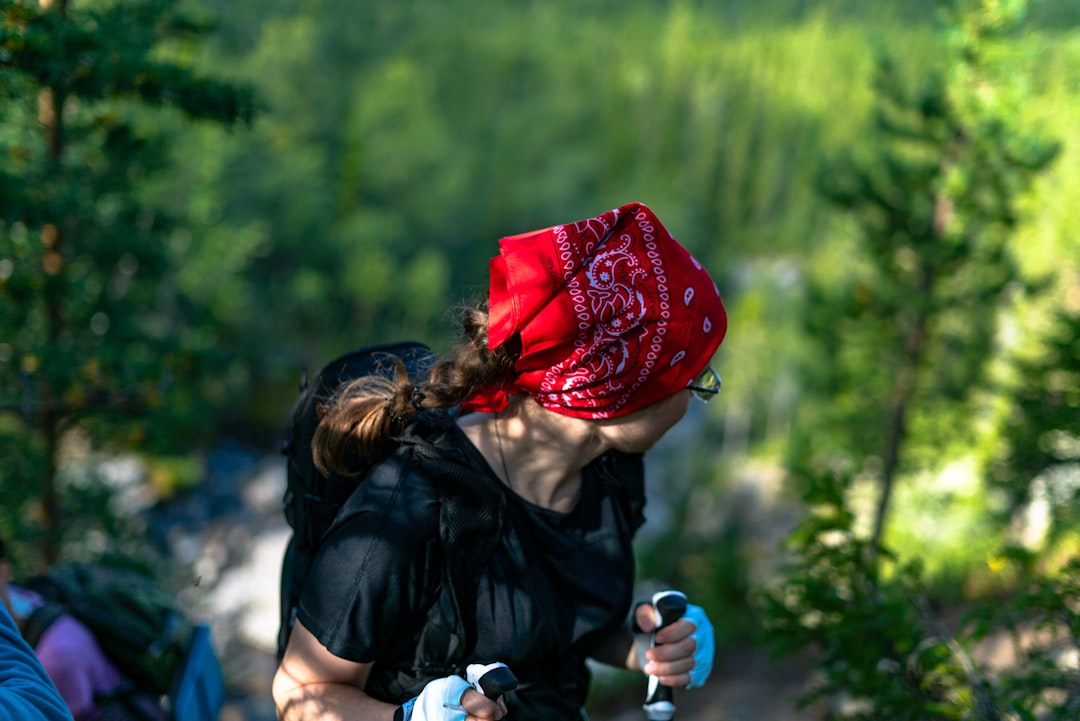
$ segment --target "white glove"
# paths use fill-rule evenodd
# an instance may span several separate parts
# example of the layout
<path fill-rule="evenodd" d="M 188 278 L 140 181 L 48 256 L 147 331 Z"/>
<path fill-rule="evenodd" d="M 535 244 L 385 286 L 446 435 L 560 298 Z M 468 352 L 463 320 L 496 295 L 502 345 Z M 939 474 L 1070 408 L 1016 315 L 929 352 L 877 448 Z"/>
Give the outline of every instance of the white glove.
<path fill-rule="evenodd" d="M 395 713 L 394 721 L 464 721 L 467 715 L 466 711 L 462 708 L 461 701 L 466 690 L 473 688 L 489 696 L 499 696 L 517 686 L 517 680 L 504 663 L 498 662 L 490 664 L 470 664 L 466 669 L 467 680 L 455 675 L 429 682 L 417 697 L 406 702 Z"/>
<path fill-rule="evenodd" d="M 395 716 L 395 721 L 464 721 L 466 713 L 461 706 L 462 696 L 471 686 L 467 681 L 459 676 L 454 675 L 429 682 L 417 697 L 402 704 Z"/>

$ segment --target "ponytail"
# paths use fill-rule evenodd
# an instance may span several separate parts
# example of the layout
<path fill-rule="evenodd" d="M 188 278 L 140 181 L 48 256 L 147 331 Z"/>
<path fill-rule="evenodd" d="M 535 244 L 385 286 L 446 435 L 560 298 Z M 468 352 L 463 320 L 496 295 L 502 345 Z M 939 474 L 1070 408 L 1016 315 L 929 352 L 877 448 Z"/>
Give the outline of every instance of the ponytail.
<path fill-rule="evenodd" d="M 404 361 L 394 357 L 392 376 L 373 375 L 360 378 L 350 383 L 320 408 L 321 418 L 312 442 L 314 461 L 320 472 L 349 476 L 390 452 L 395 439 L 420 411 L 430 409 L 447 409 L 457 407 L 479 390 L 504 387 L 513 379 L 515 361 L 520 352 L 520 341 L 516 338 L 493 351 L 487 347 L 487 313 L 476 308 L 465 311 L 463 319 L 464 340 L 453 357 L 438 360 L 433 364 L 426 380 L 410 379 Z"/>

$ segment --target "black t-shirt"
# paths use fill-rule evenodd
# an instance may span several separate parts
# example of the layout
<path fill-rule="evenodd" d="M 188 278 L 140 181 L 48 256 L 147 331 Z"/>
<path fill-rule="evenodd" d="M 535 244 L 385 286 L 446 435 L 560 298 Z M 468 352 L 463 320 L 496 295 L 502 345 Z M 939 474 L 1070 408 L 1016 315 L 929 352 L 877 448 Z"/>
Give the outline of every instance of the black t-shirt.
<path fill-rule="evenodd" d="M 585 662 L 592 646 L 624 622 L 631 603 L 634 563 L 631 539 L 641 520 L 642 457 L 608 453 L 584 469 L 581 495 L 571 512 L 559 513 L 528 504 L 501 483 L 463 433 L 455 429 L 452 437 L 465 465 L 486 478 L 492 494 L 506 494 L 500 536 L 488 558 L 470 567 L 476 584 L 475 605 L 462 611 L 474 614 L 475 645 L 465 663 L 504 661 L 519 679 L 519 689 L 507 697 L 511 718 L 516 721 L 578 719 L 587 693 L 589 675 Z M 333 529 L 320 548 L 298 608 L 298 619 L 335 655 L 358 662 L 375 662 L 366 691 L 377 698 L 398 704 L 417 694 L 427 682 L 453 671 L 432 657 L 445 651 L 445 640 L 456 618 L 451 595 L 446 592 L 439 529 L 438 480 L 414 472 L 401 479 L 399 472 L 368 476 L 350 501 L 352 515 Z M 403 464 L 408 452 L 393 455 L 382 463 Z"/>

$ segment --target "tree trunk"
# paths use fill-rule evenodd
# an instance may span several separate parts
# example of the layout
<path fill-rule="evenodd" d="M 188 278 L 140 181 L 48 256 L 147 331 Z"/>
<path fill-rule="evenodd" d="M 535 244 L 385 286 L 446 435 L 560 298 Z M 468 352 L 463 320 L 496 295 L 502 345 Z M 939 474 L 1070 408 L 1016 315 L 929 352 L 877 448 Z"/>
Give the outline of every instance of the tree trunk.
<path fill-rule="evenodd" d="M 922 269 L 917 294 L 924 304 L 909 330 L 889 412 L 882 461 L 881 491 L 877 505 L 870 546 L 875 566 L 882 537 L 884 533 L 888 510 L 901 457 L 902 448 L 906 435 L 906 419 L 916 384 L 918 369 L 925 349 L 931 312 L 929 305 L 937 278 L 937 268 L 925 264 Z M 946 195 L 940 194 L 935 197 L 932 220 L 932 229 L 935 239 L 944 239 L 954 214 L 953 199 Z M 966 136 L 959 132 L 952 138 L 949 149 L 939 168 L 939 176 L 944 177 L 949 167 L 956 163 L 966 144 Z"/>
<path fill-rule="evenodd" d="M 882 461 L 881 490 L 876 509 L 871 544 L 872 552 L 876 561 L 877 553 L 884 531 L 890 502 L 900 461 L 902 448 L 906 435 L 906 418 L 915 387 L 918 367 L 925 347 L 929 315 L 927 311 L 922 311 L 917 316 L 907 336 L 902 361 L 897 375 L 892 402 L 889 410 Z M 931 270 L 925 268 L 920 283 L 920 292 L 928 298 L 934 283 L 934 277 Z"/>
<path fill-rule="evenodd" d="M 61 429 L 61 414 L 52 408 L 59 399 L 57 391 L 48 380 L 42 384 L 43 395 L 39 429 L 44 440 L 46 457 L 41 492 L 44 538 L 42 552 L 46 563 L 51 565 L 59 560 L 63 520 L 60 506 L 57 475 Z M 48 342 L 54 347 L 59 343 L 63 329 L 63 285 L 59 280 L 64 268 L 61 223 L 45 223 L 41 232 L 43 270 L 46 277 L 45 298 Z M 62 88 L 44 89 L 39 97 L 39 118 L 47 136 L 49 162 L 54 173 L 60 171 L 64 147 L 64 108 L 65 94 Z M 68 0 L 39 0 L 43 9 L 51 9 L 62 16 L 67 16 Z"/>

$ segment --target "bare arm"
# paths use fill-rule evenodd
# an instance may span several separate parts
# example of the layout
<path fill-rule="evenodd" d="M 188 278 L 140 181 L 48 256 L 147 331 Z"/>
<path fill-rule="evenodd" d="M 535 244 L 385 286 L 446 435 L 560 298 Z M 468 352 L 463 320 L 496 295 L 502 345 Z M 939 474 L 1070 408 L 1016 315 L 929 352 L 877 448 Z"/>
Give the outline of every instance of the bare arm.
<path fill-rule="evenodd" d="M 297 620 L 292 631 L 285 654 L 273 680 L 272 692 L 280 721 L 392 721 L 398 706 L 378 701 L 362 692 L 373 664 L 351 662 L 333 655 Z M 461 706 L 468 710 L 466 721 L 496 721 L 507 713 L 504 705 L 486 698 L 476 690 L 469 689 L 461 696 Z"/>
<path fill-rule="evenodd" d="M 392 721 L 397 706 L 377 701 L 363 692 L 372 665 L 352 662 L 333 655 L 298 621 L 294 627 L 285 653 L 273 680 L 272 692 L 280 721 Z"/>

